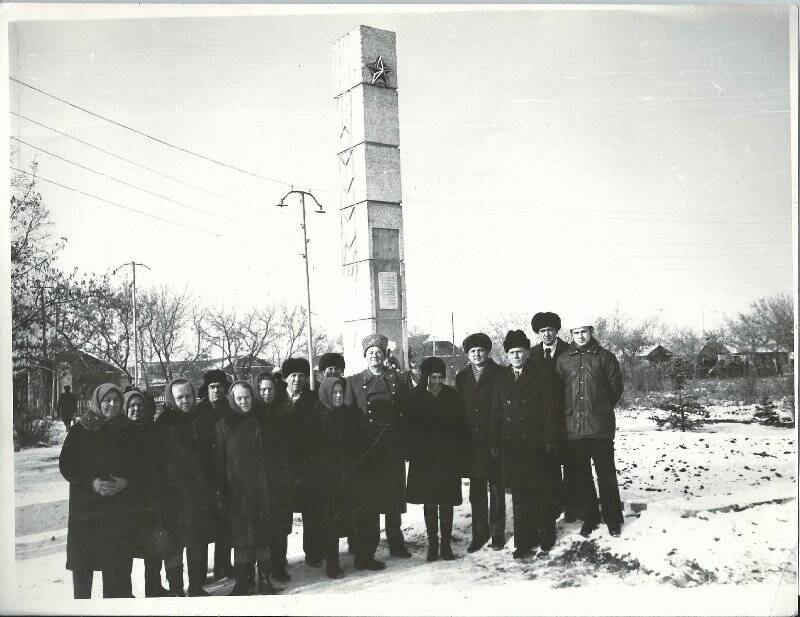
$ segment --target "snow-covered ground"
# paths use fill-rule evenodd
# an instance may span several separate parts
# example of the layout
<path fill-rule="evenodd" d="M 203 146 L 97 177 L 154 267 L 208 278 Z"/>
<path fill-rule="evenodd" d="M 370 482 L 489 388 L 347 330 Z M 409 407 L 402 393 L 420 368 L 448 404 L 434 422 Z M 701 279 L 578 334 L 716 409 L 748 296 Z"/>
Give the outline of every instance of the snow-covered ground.
<path fill-rule="evenodd" d="M 603 526 L 588 540 L 578 535 L 579 524 L 558 523 L 558 543 L 549 555 L 518 562 L 511 558 L 513 527 L 509 495 L 508 545 L 498 553 L 487 548 L 468 556 L 466 551 L 471 529 L 466 480 L 463 505 L 457 508 L 454 527 L 456 562 L 425 562 L 426 540 L 421 506 L 411 506 L 403 521 L 406 538 L 414 556 L 407 560 L 391 558 L 383 541 L 377 556 L 387 561 L 387 569 L 379 573 L 355 572 L 342 541 L 344 579 L 332 581 L 303 562 L 299 516 L 289 542 L 290 581 L 282 595 L 273 597 L 144 600 L 142 561 L 134 561 L 133 591 L 137 601 L 75 602 L 72 598 L 71 578 L 64 569 L 68 486 L 57 471 L 60 446 L 24 450 L 15 454 L 16 610 L 108 613 L 122 606 L 125 611 L 215 613 L 251 611 L 260 613 L 421 614 L 721 614 L 744 615 L 796 613 L 797 589 L 797 515 L 794 431 L 738 422 L 713 423 L 694 433 L 656 431 L 651 408 L 619 411 L 616 447 L 620 486 L 626 514 L 622 537 L 611 538 Z M 214 595 L 225 595 L 233 583 L 226 580 L 206 588 Z M 94 597 L 102 596 L 99 573 L 95 581 Z M 740 419 L 746 410 L 733 413 Z"/>

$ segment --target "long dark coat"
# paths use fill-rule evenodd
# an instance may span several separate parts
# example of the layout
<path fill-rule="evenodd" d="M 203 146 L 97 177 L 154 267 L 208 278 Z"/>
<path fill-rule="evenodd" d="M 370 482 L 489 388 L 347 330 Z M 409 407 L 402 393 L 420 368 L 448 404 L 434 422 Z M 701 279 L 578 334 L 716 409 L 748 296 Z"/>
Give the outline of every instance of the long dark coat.
<path fill-rule="evenodd" d="M 287 398 L 285 409 L 281 409 L 277 417 L 280 434 L 286 442 L 291 470 L 292 484 L 289 494 L 289 500 L 293 512 L 300 512 L 317 508 L 319 504 L 318 492 L 315 487 L 318 479 L 310 476 L 307 470 L 313 462 L 306 459 L 315 455 L 308 435 L 309 425 L 313 425 L 313 417 L 318 399 L 316 394 L 306 388 L 294 402 Z"/>
<path fill-rule="evenodd" d="M 198 403 L 197 408 L 197 413 L 201 416 L 205 431 L 209 435 L 211 451 L 210 455 L 212 460 L 214 459 L 215 444 L 214 439 L 216 424 L 231 410 L 226 396 L 223 396 L 216 407 L 206 398 Z M 228 525 L 227 516 L 224 508 L 217 507 L 214 511 L 215 517 L 214 537 L 217 543 L 228 543 Z M 220 486 L 214 486 L 216 491 L 220 490 Z"/>
<path fill-rule="evenodd" d="M 406 415 L 410 441 L 410 456 L 407 491 L 408 503 L 450 505 L 458 505 L 462 503 L 461 477 L 468 474 L 469 438 L 460 397 L 454 388 L 444 385 L 436 397 L 425 388 L 419 387 L 413 391 Z"/>
<path fill-rule="evenodd" d="M 152 419 L 143 424 L 137 425 L 131 423 L 126 430 L 126 441 L 130 450 L 136 453 L 135 475 L 138 479 L 132 488 L 131 499 L 134 516 L 134 530 L 133 557 L 147 559 L 165 559 L 175 554 L 179 548 L 176 540 L 163 524 L 160 499 L 160 469 L 159 460 L 161 448 L 154 423 Z"/>
<path fill-rule="evenodd" d="M 279 533 L 287 534 L 291 533 L 292 521 L 292 506 L 290 500 L 293 490 L 294 484 L 287 443 L 279 425 L 280 414 L 288 409 L 289 405 L 284 394 L 282 398 L 279 392 L 279 398 L 272 403 L 266 404 L 259 399 L 254 402 L 254 416 L 259 424 L 267 469 L 268 489 L 270 500 L 270 518 L 272 527 Z"/>
<path fill-rule="evenodd" d="M 233 547 L 257 547 L 270 545 L 271 541 L 269 484 L 266 457 L 259 422 L 252 412 L 245 415 L 231 410 L 215 426 L 215 444 L 214 460 L 216 473 L 226 506 L 229 542 Z"/>
<path fill-rule="evenodd" d="M 493 410 L 494 382 L 501 368 L 489 357 L 477 383 L 470 365 L 456 373 L 456 388 L 461 397 L 472 446 L 471 467 L 469 471 L 469 477 L 474 478 L 499 479 L 500 473 L 499 462 L 490 455 L 489 440 L 490 426 Z"/>
<path fill-rule="evenodd" d="M 319 473 L 321 478 L 321 500 L 328 536 L 344 537 L 352 534 L 359 491 L 362 485 L 361 472 L 357 465 L 359 449 L 363 441 L 360 434 L 358 411 L 345 406 L 335 409 L 329 409 L 320 403 L 317 408 L 317 415 L 319 419 L 320 439 Z"/>
<path fill-rule="evenodd" d="M 360 468 L 363 475 L 363 486 L 359 501 L 362 507 L 381 513 L 401 513 L 406 511 L 406 474 L 405 463 L 408 445 L 404 414 L 410 394 L 404 376 L 396 371 L 386 370 L 379 375 L 374 375 L 368 369 L 347 378 L 345 404 L 358 410 L 360 429 L 366 441 L 360 448 Z"/>
<path fill-rule="evenodd" d="M 175 536 L 181 546 L 205 544 L 214 541 L 217 512 L 215 501 L 215 485 L 213 471 L 210 428 L 206 419 L 197 409 L 187 413 L 167 408 L 160 414 L 155 423 L 161 447 L 160 474 L 162 514 L 165 527 Z"/>
<path fill-rule="evenodd" d="M 547 364 L 529 358 L 516 382 L 511 367 L 504 368 L 497 377 L 493 406 L 496 411 L 496 421 L 492 424 L 491 445 L 500 451 L 502 482 L 505 489 L 510 491 L 553 490 L 552 461 L 544 448 L 546 443 L 558 444 L 563 438 L 565 429 L 560 408 L 557 381 L 552 370 Z"/>
<path fill-rule="evenodd" d="M 131 474 L 135 463 L 134 454 L 126 441 L 126 423 L 106 423 L 91 430 L 79 422 L 69 428 L 59 458 L 59 468 L 62 475 L 70 484 L 66 569 L 77 571 L 114 569 L 132 555 L 133 534 L 132 491 L 137 479 Z M 97 478 L 105 479 L 110 475 L 126 478 L 129 486 L 112 496 L 101 496 L 92 489 L 92 481 Z"/>

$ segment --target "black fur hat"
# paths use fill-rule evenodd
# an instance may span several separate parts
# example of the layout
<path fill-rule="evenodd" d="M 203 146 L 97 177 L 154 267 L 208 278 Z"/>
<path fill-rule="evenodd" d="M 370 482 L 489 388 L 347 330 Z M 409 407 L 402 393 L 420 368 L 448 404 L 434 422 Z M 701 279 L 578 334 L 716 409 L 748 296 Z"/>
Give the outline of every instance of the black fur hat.
<path fill-rule="evenodd" d="M 288 358 L 282 363 L 281 370 L 282 375 L 286 380 L 293 373 L 301 373 L 308 377 L 310 376 L 310 366 L 308 360 L 304 358 Z"/>
<path fill-rule="evenodd" d="M 557 330 L 561 330 L 561 320 L 558 314 L 551 312 L 538 312 L 532 317 L 531 324 L 534 333 L 538 333 L 542 328 L 551 327 Z"/>
<path fill-rule="evenodd" d="M 345 368 L 345 359 L 341 354 L 333 352 L 325 353 L 320 357 L 319 364 L 319 371 L 324 372 L 326 368 L 333 366 L 344 372 Z"/>
<path fill-rule="evenodd" d="M 509 330 L 503 342 L 504 351 L 508 352 L 511 349 L 520 347 L 523 348 L 530 349 L 530 340 L 522 330 Z"/>
<path fill-rule="evenodd" d="M 462 343 L 462 347 L 464 354 L 468 353 L 471 348 L 479 347 L 485 349 L 487 353 L 491 351 L 492 347 L 492 342 L 489 336 L 483 333 L 474 333 L 467 336 Z"/>

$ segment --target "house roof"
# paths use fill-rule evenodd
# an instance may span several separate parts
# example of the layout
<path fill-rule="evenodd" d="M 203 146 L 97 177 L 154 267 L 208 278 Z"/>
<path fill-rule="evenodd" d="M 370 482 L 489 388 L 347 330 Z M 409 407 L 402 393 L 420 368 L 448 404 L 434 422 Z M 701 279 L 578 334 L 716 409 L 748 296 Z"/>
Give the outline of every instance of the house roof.
<path fill-rule="evenodd" d="M 670 350 L 664 347 L 660 343 L 656 343 L 645 348 L 640 351 L 635 355 L 638 357 L 647 357 L 659 348 L 663 349 L 666 353 L 671 355 L 672 353 Z"/>

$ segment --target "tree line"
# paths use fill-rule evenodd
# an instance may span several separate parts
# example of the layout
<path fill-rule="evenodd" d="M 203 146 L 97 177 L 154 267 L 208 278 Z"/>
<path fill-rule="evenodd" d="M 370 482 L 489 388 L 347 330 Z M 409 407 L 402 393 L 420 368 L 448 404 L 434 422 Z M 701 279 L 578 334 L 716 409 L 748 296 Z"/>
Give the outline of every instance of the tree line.
<path fill-rule="evenodd" d="M 61 352 L 87 352 L 114 366 L 132 380 L 134 363 L 133 306 L 132 284 L 130 280 L 113 281 L 109 275 L 63 270 L 55 262 L 68 239 L 54 235 L 51 215 L 36 187 L 34 162 L 31 176 L 19 175 L 12 178 L 10 208 L 12 331 L 12 358 L 15 371 L 33 368 L 52 370 L 54 358 Z M 307 315 L 303 306 L 280 303 L 267 303 L 247 309 L 231 306 L 205 306 L 189 291 L 163 286 L 136 290 L 138 364 L 158 368 L 143 374 L 145 382 L 153 378 L 168 380 L 185 372 L 188 364 L 201 360 L 222 359 L 238 377 L 248 374 L 257 358 L 278 364 L 292 355 L 306 352 L 305 330 Z M 341 347 L 341 343 L 317 327 L 312 345 L 315 356 Z"/>

